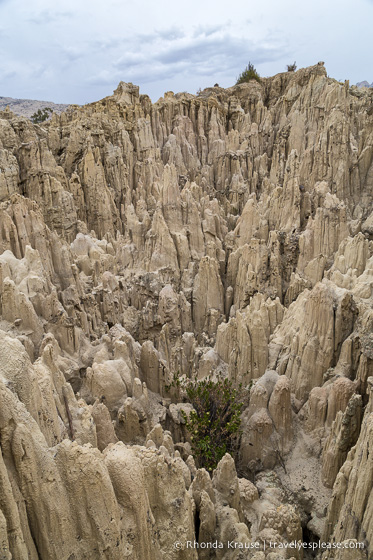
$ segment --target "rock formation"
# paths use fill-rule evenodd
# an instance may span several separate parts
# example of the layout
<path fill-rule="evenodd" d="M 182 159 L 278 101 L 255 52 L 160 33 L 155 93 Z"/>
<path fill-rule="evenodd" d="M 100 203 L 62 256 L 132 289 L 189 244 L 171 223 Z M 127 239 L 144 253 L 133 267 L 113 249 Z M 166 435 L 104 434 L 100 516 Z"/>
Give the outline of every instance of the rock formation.
<path fill-rule="evenodd" d="M 372 462 L 368 452 L 373 440 L 373 136 L 372 91 L 349 86 L 328 78 L 322 62 L 315 66 L 224 89 L 216 86 L 194 95 L 168 92 L 154 104 L 133 85 L 121 82 L 112 96 L 83 107 L 73 107 L 39 126 L 6 110 L 0 114 L 0 560 L 190 559 L 253 560 L 301 559 L 368 560 L 373 553 Z M 169 388 L 174 377 L 228 379 L 245 390 L 250 399 L 242 414 L 242 435 L 236 461 L 227 453 L 212 474 L 198 466 L 184 422 L 192 407 Z M 308 545 L 304 549 L 291 545 L 296 541 Z M 320 538 L 329 548 L 316 548 Z"/>

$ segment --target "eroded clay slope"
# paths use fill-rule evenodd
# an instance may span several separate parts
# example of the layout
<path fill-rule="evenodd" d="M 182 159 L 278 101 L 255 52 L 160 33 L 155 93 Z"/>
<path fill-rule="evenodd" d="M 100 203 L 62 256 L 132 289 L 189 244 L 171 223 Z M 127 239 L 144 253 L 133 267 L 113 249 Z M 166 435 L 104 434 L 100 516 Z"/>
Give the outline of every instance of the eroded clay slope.
<path fill-rule="evenodd" d="M 368 447 L 372 445 L 373 307 L 373 93 L 329 79 L 322 63 L 316 66 L 229 88 L 210 87 L 196 96 L 169 92 L 154 105 L 131 84 L 120 83 L 114 95 L 82 108 L 73 108 L 40 127 L 7 111 L 0 113 L 0 554 L 1 560 L 159 559 L 266 559 L 310 557 L 306 551 L 281 548 L 275 552 L 263 543 L 292 541 L 363 542 L 364 549 L 339 548 L 317 553 L 334 560 L 367 559 L 372 552 L 372 466 Z M 250 405 L 243 411 L 241 447 L 237 464 L 227 454 L 212 475 L 196 467 L 181 412 L 191 406 L 178 401 L 168 388 L 175 372 L 187 376 L 222 375 L 250 387 Z M 256 550 L 186 548 L 186 542 L 234 541 L 260 544 Z"/>

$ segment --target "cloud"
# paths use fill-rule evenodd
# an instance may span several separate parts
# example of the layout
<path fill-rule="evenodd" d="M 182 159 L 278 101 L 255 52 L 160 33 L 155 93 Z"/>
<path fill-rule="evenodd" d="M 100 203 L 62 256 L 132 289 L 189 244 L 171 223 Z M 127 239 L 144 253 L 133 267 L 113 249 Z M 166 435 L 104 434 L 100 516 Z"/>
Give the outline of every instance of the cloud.
<path fill-rule="evenodd" d="M 224 23 L 226 24 L 208 25 L 198 25 L 198 26 L 194 28 L 193 36 L 195 37 L 206 36 L 206 37 L 217 33 L 226 30 L 229 26 L 230 28 L 230 23 Z"/>
<path fill-rule="evenodd" d="M 231 85 L 237 76 L 250 61 L 256 65 L 277 60 L 288 53 L 287 40 L 283 33 L 264 38 L 265 33 L 252 35 L 259 27 L 247 23 L 227 21 L 221 22 L 208 15 L 208 20 L 198 19 L 202 23 L 188 25 L 188 18 L 173 20 L 171 12 L 173 8 L 172 4 L 164 19 L 159 18 L 158 12 L 148 14 L 152 24 L 142 25 L 138 12 L 124 11 L 123 1 L 110 0 L 110 5 L 117 17 L 110 11 L 102 11 L 98 22 L 96 4 L 90 0 L 82 0 L 77 9 L 73 8 L 73 0 L 66 0 L 63 7 L 54 9 L 44 0 L 39 0 L 35 9 L 36 2 L 29 5 L 28 11 L 22 11 L 20 3 L 16 13 L 1 9 L 8 17 L 0 23 L 10 38 L 2 37 L 0 32 L 0 53 L 7 70 L 15 69 L 16 74 L 2 85 L 9 91 L 27 91 L 28 98 L 43 90 L 43 98 L 55 98 L 79 102 L 96 99 L 109 93 L 121 80 L 134 82 L 154 98 L 169 89 L 195 91 L 200 87 L 219 81 L 223 85 Z M 15 20 L 18 33 L 12 32 Z"/>
<path fill-rule="evenodd" d="M 174 26 L 165 30 L 161 30 L 153 34 L 153 38 L 157 38 L 158 37 L 165 40 L 175 40 L 180 39 L 185 37 L 185 32 L 179 27 Z"/>
<path fill-rule="evenodd" d="M 142 84 L 170 79 L 179 76 L 206 76 L 223 75 L 230 76 L 232 80 L 251 60 L 255 65 L 276 60 L 288 54 L 286 40 L 280 35 L 275 35 L 263 41 L 262 46 L 244 37 L 236 36 L 229 23 L 215 26 L 198 26 L 187 33 L 184 29 L 174 27 L 155 32 L 146 35 L 146 42 L 143 35 L 128 36 L 124 39 L 107 44 L 106 48 L 114 51 L 110 66 L 90 77 L 88 83 L 98 85 L 111 84 L 116 80 L 123 79 Z"/>
<path fill-rule="evenodd" d="M 5 81 L 12 78 L 16 77 L 17 73 L 13 70 L 14 71 L 3 71 L 0 67 L 0 72 L 2 76 L 2 79 Z"/>
<path fill-rule="evenodd" d="M 86 52 L 84 49 L 73 46 L 61 46 L 61 55 L 62 63 L 70 64 L 82 59 L 86 56 Z"/>
<path fill-rule="evenodd" d="M 53 11 L 45 9 L 29 17 L 27 20 L 31 23 L 44 26 L 53 23 L 61 23 L 65 20 L 72 19 L 74 15 L 72 12 L 66 11 L 53 12 Z"/>

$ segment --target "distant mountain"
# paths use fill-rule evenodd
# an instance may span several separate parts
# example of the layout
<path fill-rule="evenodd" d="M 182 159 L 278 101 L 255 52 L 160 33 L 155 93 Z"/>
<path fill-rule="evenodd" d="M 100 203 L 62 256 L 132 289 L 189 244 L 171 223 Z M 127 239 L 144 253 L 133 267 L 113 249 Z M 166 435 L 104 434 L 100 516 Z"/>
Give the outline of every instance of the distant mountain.
<path fill-rule="evenodd" d="M 65 110 L 66 110 L 69 105 L 65 104 L 57 104 L 52 102 L 46 101 L 33 100 L 25 99 L 16 99 L 9 97 L 0 97 L 0 110 L 4 110 L 7 106 L 14 113 L 21 116 L 25 116 L 29 118 L 36 112 L 40 109 L 47 107 L 51 108 L 55 112 L 59 114 Z"/>
<path fill-rule="evenodd" d="M 373 81 L 370 85 L 368 81 L 361 81 L 363 82 L 359 82 L 355 85 L 357 85 L 357 87 L 362 87 L 373 88 Z"/>

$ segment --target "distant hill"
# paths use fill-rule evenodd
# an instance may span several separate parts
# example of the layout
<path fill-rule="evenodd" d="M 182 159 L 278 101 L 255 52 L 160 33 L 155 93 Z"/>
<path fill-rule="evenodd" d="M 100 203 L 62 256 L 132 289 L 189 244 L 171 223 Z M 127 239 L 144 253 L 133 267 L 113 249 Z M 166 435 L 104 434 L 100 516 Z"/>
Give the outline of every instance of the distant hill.
<path fill-rule="evenodd" d="M 373 88 L 373 81 L 370 85 L 368 81 L 361 81 L 363 82 L 359 82 L 355 85 L 357 85 L 357 87 L 362 87 Z"/>
<path fill-rule="evenodd" d="M 4 110 L 7 106 L 14 113 L 21 116 L 25 116 L 29 118 L 36 112 L 40 109 L 47 107 L 51 108 L 55 112 L 59 114 L 65 110 L 66 110 L 69 105 L 65 104 L 57 104 L 52 102 L 46 101 L 33 100 L 25 99 L 16 99 L 9 97 L 0 97 L 0 110 Z"/>

